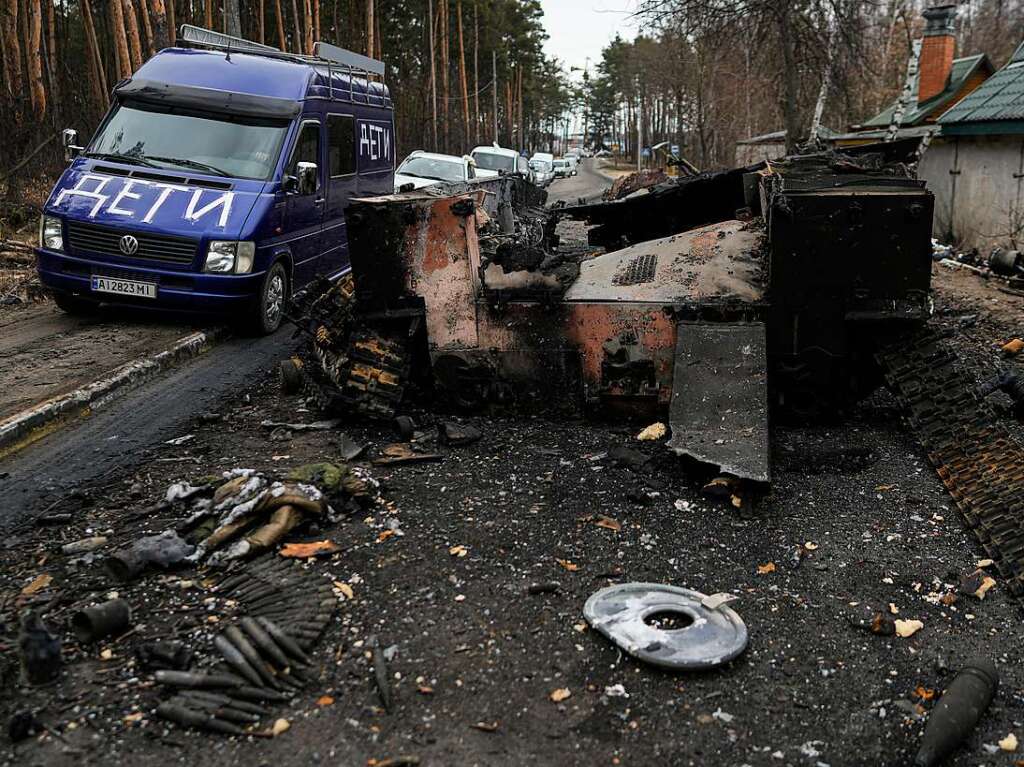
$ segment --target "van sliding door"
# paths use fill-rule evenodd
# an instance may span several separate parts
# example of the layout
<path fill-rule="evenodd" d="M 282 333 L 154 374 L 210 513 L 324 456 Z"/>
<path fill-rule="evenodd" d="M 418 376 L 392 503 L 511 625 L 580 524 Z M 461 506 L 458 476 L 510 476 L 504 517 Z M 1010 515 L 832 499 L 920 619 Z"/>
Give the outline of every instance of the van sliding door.
<path fill-rule="evenodd" d="M 356 136 L 355 118 L 351 115 L 327 114 L 327 145 L 328 187 L 323 229 L 322 257 L 320 270 L 324 275 L 333 276 L 349 268 L 349 256 L 344 211 L 351 198 L 357 195 Z"/>

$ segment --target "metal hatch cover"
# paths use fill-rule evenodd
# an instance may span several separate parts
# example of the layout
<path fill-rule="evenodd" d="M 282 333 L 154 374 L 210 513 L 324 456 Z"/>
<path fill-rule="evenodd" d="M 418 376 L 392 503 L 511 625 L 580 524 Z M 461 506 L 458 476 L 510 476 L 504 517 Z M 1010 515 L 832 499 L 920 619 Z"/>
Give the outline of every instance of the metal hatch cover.
<path fill-rule="evenodd" d="M 717 467 L 722 473 L 757 482 L 770 482 L 766 348 L 764 323 L 708 323 L 680 322 L 678 326 L 672 395 L 669 418 L 672 436 L 667 445 L 674 452 Z"/>

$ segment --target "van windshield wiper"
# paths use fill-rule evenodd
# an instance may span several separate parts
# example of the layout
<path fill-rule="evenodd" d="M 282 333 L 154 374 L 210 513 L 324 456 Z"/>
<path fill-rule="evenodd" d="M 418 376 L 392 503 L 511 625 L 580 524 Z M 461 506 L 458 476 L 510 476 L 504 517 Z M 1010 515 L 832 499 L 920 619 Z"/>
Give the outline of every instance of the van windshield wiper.
<path fill-rule="evenodd" d="M 189 159 L 158 156 L 150 156 L 149 159 L 191 168 L 208 172 L 220 176 L 227 177 L 231 175 L 228 172 L 215 166 Z"/>
<path fill-rule="evenodd" d="M 145 158 L 140 156 L 118 153 L 89 152 L 84 155 L 91 158 L 116 161 L 156 168 L 160 167 Z"/>

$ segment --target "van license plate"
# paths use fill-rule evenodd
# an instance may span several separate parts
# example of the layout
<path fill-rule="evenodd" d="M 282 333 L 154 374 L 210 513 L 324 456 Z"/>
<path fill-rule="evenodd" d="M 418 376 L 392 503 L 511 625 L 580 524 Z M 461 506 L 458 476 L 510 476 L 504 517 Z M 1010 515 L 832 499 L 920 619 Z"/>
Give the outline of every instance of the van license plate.
<path fill-rule="evenodd" d="M 119 279 L 97 276 L 93 276 L 91 285 L 92 291 L 155 299 L 157 294 L 157 284 L 153 283 Z"/>

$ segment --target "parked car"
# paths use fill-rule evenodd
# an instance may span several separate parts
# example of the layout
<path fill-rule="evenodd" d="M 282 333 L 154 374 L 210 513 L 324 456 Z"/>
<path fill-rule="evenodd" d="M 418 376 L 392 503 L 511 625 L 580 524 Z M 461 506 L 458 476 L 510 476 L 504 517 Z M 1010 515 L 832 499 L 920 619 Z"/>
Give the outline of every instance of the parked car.
<path fill-rule="evenodd" d="M 481 178 L 493 177 L 503 174 L 518 174 L 525 177 L 529 175 L 528 163 L 516 150 L 501 147 L 495 144 L 491 146 L 478 146 L 472 150 L 471 156 L 476 164 L 476 177 Z"/>
<path fill-rule="evenodd" d="M 545 187 L 549 185 L 554 179 L 554 174 L 551 161 L 531 158 L 529 162 L 529 168 L 533 175 L 533 183 L 538 186 Z"/>
<path fill-rule="evenodd" d="M 558 159 L 555 159 L 552 164 L 553 173 L 555 178 L 564 178 L 574 174 L 573 173 L 570 162 L 567 159 L 562 158 Z"/>
<path fill-rule="evenodd" d="M 394 172 L 394 192 L 423 188 L 445 182 L 462 183 L 476 178 L 474 163 L 471 157 L 431 153 L 418 150 L 411 153 Z"/>
<path fill-rule="evenodd" d="M 612 152 L 606 149 L 602 149 L 598 151 L 592 156 L 599 158 L 608 157 L 612 156 Z"/>
<path fill-rule="evenodd" d="M 576 154 L 568 154 L 563 157 L 569 164 L 570 171 L 570 175 L 577 175 L 578 169 L 578 165 L 580 161 L 580 157 Z"/>
<path fill-rule="evenodd" d="M 89 312 L 102 303 L 219 313 L 255 332 L 270 333 L 279 327 L 290 293 L 320 275 L 334 279 L 350 271 L 344 211 L 351 197 L 387 194 L 393 190 L 394 138 L 392 102 L 387 87 L 373 79 L 383 75 L 384 64 L 320 43 L 315 58 L 239 46 L 239 40 L 185 25 L 179 38 L 183 46 L 161 50 L 113 90 L 113 103 L 90 142 L 81 148 L 74 130 L 64 130 L 63 141 L 69 165 L 55 185 L 42 211 L 37 266 L 40 281 L 52 290 L 59 308 L 71 313 Z"/>

